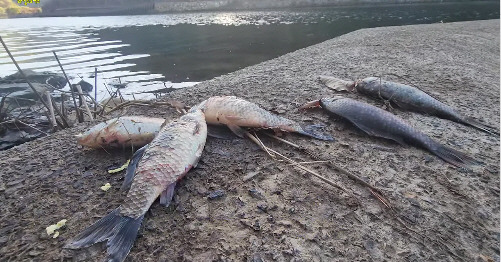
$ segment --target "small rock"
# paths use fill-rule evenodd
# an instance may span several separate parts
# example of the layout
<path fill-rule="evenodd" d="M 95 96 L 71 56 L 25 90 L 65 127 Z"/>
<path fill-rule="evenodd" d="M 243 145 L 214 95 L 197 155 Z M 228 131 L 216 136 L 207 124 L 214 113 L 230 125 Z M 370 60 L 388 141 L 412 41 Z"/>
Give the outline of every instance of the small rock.
<path fill-rule="evenodd" d="M 225 194 L 224 190 L 216 190 L 211 192 L 210 192 L 208 196 L 208 199 L 211 200 L 217 199 L 223 197 Z"/>
<path fill-rule="evenodd" d="M 77 189 L 82 188 L 83 183 L 82 180 L 78 180 L 74 183 L 72 184 L 74 185 L 72 185 L 74 189 Z"/>
<path fill-rule="evenodd" d="M 287 220 L 281 220 L 276 222 L 278 223 L 276 224 L 281 225 L 286 227 L 290 227 L 292 226 L 292 222 Z"/>
<path fill-rule="evenodd" d="M 255 253 L 249 260 L 248 258 L 248 261 L 255 262 L 263 262 L 264 260 L 262 259 L 260 254 L 259 253 Z"/>
<path fill-rule="evenodd" d="M 264 203 L 261 203 L 257 205 L 257 208 L 262 211 L 265 212 L 269 211 L 268 210 L 268 205 Z"/>
<path fill-rule="evenodd" d="M 250 189 L 249 188 L 249 193 L 253 198 L 260 199 L 264 199 L 264 197 L 262 193 L 256 189 L 254 188 Z"/>
<path fill-rule="evenodd" d="M 252 226 L 253 230 L 255 231 L 259 231 L 261 230 L 261 226 L 259 220 L 256 220 Z"/>
<path fill-rule="evenodd" d="M 7 242 L 8 241 L 8 237 L 7 236 L 4 236 L 0 237 L 0 245 L 1 245 Z"/>
<path fill-rule="evenodd" d="M 41 252 L 34 250 L 33 250 L 29 252 L 28 255 L 34 257 L 38 256 L 42 253 Z"/>
<path fill-rule="evenodd" d="M 208 219 L 209 217 L 209 206 L 207 205 L 202 205 L 197 208 L 197 212 L 196 217 L 201 220 Z"/>

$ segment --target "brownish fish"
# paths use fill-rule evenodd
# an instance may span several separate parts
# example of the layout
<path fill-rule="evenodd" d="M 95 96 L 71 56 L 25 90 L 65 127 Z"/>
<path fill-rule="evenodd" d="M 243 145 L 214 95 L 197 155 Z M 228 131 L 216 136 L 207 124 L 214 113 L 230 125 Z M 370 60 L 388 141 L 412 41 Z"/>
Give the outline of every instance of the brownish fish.
<path fill-rule="evenodd" d="M 295 121 L 273 114 L 255 104 L 240 98 L 233 96 L 217 96 L 207 99 L 192 109 L 201 109 L 205 114 L 207 123 L 215 125 L 226 125 L 237 135 L 242 136 L 243 132 L 242 127 L 258 128 L 280 130 L 280 131 L 293 132 L 323 140 L 335 140 L 329 135 L 323 134 L 318 132 L 319 125 L 314 125 L 303 127 Z"/>
<path fill-rule="evenodd" d="M 135 171 L 129 174 L 135 175 L 134 180 L 123 204 L 106 216 L 102 218 L 75 237 L 71 243 L 67 244 L 65 248 L 79 248 L 86 247 L 98 242 L 107 241 L 108 261 L 123 261 L 128 254 L 134 243 L 140 226 L 145 214 L 156 199 L 160 196 L 160 203 L 167 206 L 169 205 L 173 195 L 176 182 L 182 178 L 192 167 L 196 165 L 202 153 L 207 138 L 207 128 L 203 112 L 195 110 L 165 125 L 144 151 Z M 131 177 L 125 181 L 132 181 Z"/>

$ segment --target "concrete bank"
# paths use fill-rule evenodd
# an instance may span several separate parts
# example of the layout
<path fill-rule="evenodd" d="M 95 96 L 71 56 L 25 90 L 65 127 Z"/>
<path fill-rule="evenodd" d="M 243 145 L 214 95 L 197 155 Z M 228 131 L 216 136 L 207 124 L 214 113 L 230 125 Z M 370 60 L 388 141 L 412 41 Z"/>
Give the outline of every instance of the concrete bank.
<path fill-rule="evenodd" d="M 352 192 L 347 194 L 270 159 L 248 140 L 208 140 L 199 168 L 190 172 L 178 185 L 173 206 L 167 209 L 155 203 L 146 217 L 138 239 L 129 256 L 129 261 L 213 261 L 384 261 L 499 261 L 499 139 L 450 121 L 394 109 L 394 113 L 437 140 L 483 161 L 485 165 L 468 172 L 455 169 L 424 151 L 367 136 L 346 122 L 330 118 L 323 111 L 297 112 L 296 107 L 309 100 L 337 94 L 318 83 L 316 77 L 322 73 L 351 80 L 374 75 L 401 82 L 412 83 L 462 112 L 499 127 L 499 82 L 499 20 L 380 28 L 360 30 L 200 84 L 194 87 L 173 92 L 171 98 L 193 105 L 213 95 L 236 95 L 257 103 L 270 110 L 304 123 L 323 123 L 338 141 L 330 143 L 287 134 L 287 139 L 318 152 L 325 158 L 332 158 L 339 165 L 358 174 L 385 191 L 405 228 L 366 190 L 333 170 L 318 165 L 315 169 Z M 120 204 L 126 196 L 119 190 L 122 174 L 106 174 L 107 167 L 124 163 L 131 150 L 104 151 L 83 149 L 76 146 L 73 135 L 87 127 L 79 126 L 0 152 L 0 259 L 49 261 L 56 260 L 96 261 L 104 259 L 105 253 L 99 245 L 79 251 L 62 250 L 66 241 Z M 171 108 L 138 108 L 129 108 L 125 113 L 175 119 L 179 115 Z M 68 219 L 67 226 L 56 240 L 46 236 L 45 227 L 62 219 Z M 263 142 L 296 158 L 307 160 L 306 156 L 286 146 L 263 137 Z M 222 199 L 209 200 L 206 195 L 221 188 L 226 193 Z M 355 94 L 345 95 L 379 106 L 383 104 Z M 98 188 L 108 182 L 114 187 L 105 193 Z M 242 177 L 257 171 L 253 179 L 244 182 Z"/>

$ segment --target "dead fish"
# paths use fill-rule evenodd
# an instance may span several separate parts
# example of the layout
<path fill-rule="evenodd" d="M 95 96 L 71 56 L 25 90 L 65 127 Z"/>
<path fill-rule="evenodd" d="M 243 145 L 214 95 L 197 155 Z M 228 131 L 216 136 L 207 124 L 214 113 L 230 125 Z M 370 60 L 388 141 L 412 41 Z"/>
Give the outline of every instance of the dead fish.
<path fill-rule="evenodd" d="M 78 144 L 93 148 L 101 148 L 132 146 L 142 146 L 151 142 L 156 135 L 160 130 L 161 126 L 165 121 L 165 119 L 159 118 L 153 118 L 138 116 L 124 116 L 122 117 L 114 118 L 96 125 L 83 134 L 77 135 Z"/>
<path fill-rule="evenodd" d="M 176 183 L 197 163 L 202 153 L 207 138 L 207 127 L 204 115 L 199 109 L 185 115 L 165 125 L 145 150 L 133 175 L 135 175 L 131 187 L 123 204 L 79 234 L 69 243 L 64 247 L 73 249 L 87 247 L 99 242 L 107 241 L 108 261 L 123 261 L 128 254 L 133 245 L 145 214 L 156 199 L 160 195 L 160 203 L 167 206 L 169 205 L 173 196 Z"/>
<path fill-rule="evenodd" d="M 340 96 L 336 96 L 332 98 L 325 98 L 307 103 L 300 108 L 321 107 L 329 112 L 342 117 L 348 120 L 369 135 L 389 139 L 397 142 L 403 145 L 413 145 L 424 149 L 431 152 L 445 161 L 457 167 L 465 168 L 471 165 L 480 163 L 465 154 L 443 145 L 435 141 L 425 134 L 417 130 L 401 119 L 391 113 L 374 106 L 348 98 Z"/>
<path fill-rule="evenodd" d="M 353 81 L 347 81 L 327 76 L 321 76 L 320 81 L 330 88 L 339 91 L 345 90 L 348 91 L 357 91 L 365 95 L 386 100 L 405 110 L 423 113 L 454 121 L 469 126 L 471 126 L 487 133 L 499 135 L 499 131 L 492 127 L 479 122 L 469 117 L 465 117 L 451 107 L 439 101 L 416 87 L 389 81 L 385 81 L 375 77 L 369 77 L 361 80 Z"/>
<path fill-rule="evenodd" d="M 226 125 L 236 134 L 242 137 L 244 132 L 240 127 L 271 129 L 289 132 L 293 132 L 323 140 L 334 140 L 331 136 L 319 133 L 317 130 L 320 126 L 314 125 L 303 127 L 296 122 L 269 112 L 255 104 L 240 98 L 233 96 L 214 96 L 202 102 L 198 105 L 191 108 L 196 110 L 201 109 L 205 114 L 207 123 L 215 125 Z"/>

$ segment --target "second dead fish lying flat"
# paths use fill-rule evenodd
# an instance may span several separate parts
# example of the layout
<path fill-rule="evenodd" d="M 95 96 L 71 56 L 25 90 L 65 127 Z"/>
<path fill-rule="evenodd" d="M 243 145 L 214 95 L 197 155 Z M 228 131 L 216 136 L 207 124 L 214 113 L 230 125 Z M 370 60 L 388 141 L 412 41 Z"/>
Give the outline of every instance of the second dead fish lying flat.
<path fill-rule="evenodd" d="M 217 125 L 226 125 L 237 135 L 242 136 L 243 130 L 239 127 L 244 127 L 272 129 L 289 132 L 293 132 L 323 140 L 334 140 L 331 136 L 320 133 L 316 130 L 318 126 L 314 125 L 303 127 L 298 123 L 294 121 L 271 113 L 253 103 L 234 96 L 214 96 L 202 102 L 191 109 L 201 109 L 205 114 L 207 123 Z"/>
<path fill-rule="evenodd" d="M 101 148 L 129 146 L 142 146 L 151 142 L 158 132 L 165 121 L 165 119 L 159 118 L 152 118 L 140 116 L 124 116 L 122 117 L 114 118 L 96 125 L 84 133 L 77 136 L 78 143 L 85 146 L 93 148 Z"/>
<path fill-rule="evenodd" d="M 125 200 L 119 207 L 86 229 L 64 247 L 69 248 L 80 248 L 89 246 L 100 242 L 107 241 L 108 261 L 118 262 L 124 260 L 133 245 L 145 214 L 156 199 L 160 196 L 160 204 L 169 205 L 173 195 L 176 183 L 197 163 L 202 153 L 207 138 L 207 128 L 203 113 L 198 110 L 183 116 L 179 119 L 164 126 L 155 138 L 144 151 L 136 170 L 132 173 L 135 177 Z"/>
<path fill-rule="evenodd" d="M 479 122 L 469 117 L 465 117 L 451 107 L 439 101 L 426 93 L 415 87 L 390 81 L 385 81 L 375 77 L 370 77 L 356 81 L 347 81 L 327 76 L 321 76 L 320 81 L 330 88 L 336 90 L 357 91 L 365 95 L 390 101 L 393 104 L 403 109 L 427 114 L 450 120 L 473 127 L 488 133 L 495 134 L 499 134 L 499 131 L 494 128 Z"/>
<path fill-rule="evenodd" d="M 319 106 L 328 111 L 336 115 L 343 117 L 368 134 L 374 136 L 393 140 L 401 144 L 407 144 L 416 146 L 424 149 L 436 155 L 445 161 L 457 167 L 467 167 L 474 164 L 480 163 L 465 154 L 443 145 L 432 139 L 425 134 L 417 130 L 401 119 L 391 113 L 371 105 L 340 96 L 330 98 L 324 98 L 304 104 L 303 108 Z"/>

